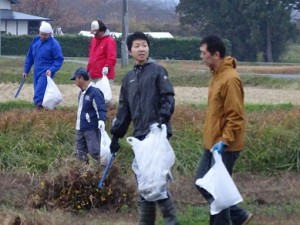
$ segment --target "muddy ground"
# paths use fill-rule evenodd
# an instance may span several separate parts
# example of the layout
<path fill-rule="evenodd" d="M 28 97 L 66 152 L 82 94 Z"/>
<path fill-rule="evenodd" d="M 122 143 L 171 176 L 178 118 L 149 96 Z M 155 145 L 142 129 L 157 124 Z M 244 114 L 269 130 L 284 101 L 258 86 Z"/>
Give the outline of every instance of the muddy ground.
<path fill-rule="evenodd" d="M 299 225 L 300 217 L 300 213 L 299 208 L 294 208 L 300 198 L 300 194 L 299 190 L 300 184 L 300 179 L 299 174 L 293 173 L 286 172 L 271 176 L 267 176 L 243 173 L 244 174 L 235 173 L 234 179 L 245 201 L 253 206 L 247 209 L 254 214 L 253 221 L 248 225 Z M 129 210 L 121 211 L 109 210 L 105 208 L 98 210 L 93 210 L 85 214 L 73 215 L 68 213 L 63 210 L 54 210 L 44 214 L 35 210 L 26 205 L 28 195 L 31 194 L 34 178 L 27 175 L 18 175 L 6 173 L 7 174 L 0 173 L 1 178 L 0 183 L 0 189 L 5 191 L 5 196 L 0 197 L 0 202 L 12 195 L 10 203 L 20 210 L 11 211 L 7 210 L 0 210 L 0 218 L 6 218 L 7 224 L 4 220 L 0 221 L 0 225 L 13 225 L 20 224 L 15 222 L 19 214 L 22 219 L 22 224 L 33 225 L 37 224 L 44 225 L 48 224 L 53 225 L 59 225 L 55 222 L 47 223 L 40 222 L 49 220 L 52 216 L 59 217 L 52 221 L 63 221 L 63 218 L 67 219 L 66 225 L 72 224 L 79 225 L 91 225 L 95 224 L 116 225 L 136 225 L 138 219 L 136 207 Z M 184 214 L 187 208 L 191 206 L 207 206 L 206 202 L 197 191 L 194 185 L 194 181 L 192 176 L 182 176 L 174 175 L 175 179 L 170 188 L 177 210 Z M 128 174 L 129 181 L 133 179 L 132 172 Z M 286 207 L 290 207 L 290 213 L 287 213 Z M 38 223 L 29 221 L 41 221 Z M 106 221 L 106 223 L 100 223 L 100 221 Z M 98 220 L 99 224 L 94 222 Z M 207 217 L 209 213 L 205 213 Z M 86 221 L 87 219 L 91 222 Z"/>

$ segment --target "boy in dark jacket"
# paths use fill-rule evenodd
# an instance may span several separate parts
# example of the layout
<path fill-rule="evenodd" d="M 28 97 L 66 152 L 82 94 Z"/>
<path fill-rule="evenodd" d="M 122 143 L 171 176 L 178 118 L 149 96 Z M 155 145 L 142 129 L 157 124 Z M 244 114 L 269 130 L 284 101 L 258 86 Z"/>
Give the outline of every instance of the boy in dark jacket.
<path fill-rule="evenodd" d="M 82 68 L 78 68 L 70 79 L 75 81 L 76 86 L 78 86 L 81 90 L 79 94 L 78 101 L 78 107 L 76 125 L 76 154 L 78 159 L 83 161 L 88 162 L 88 152 L 95 160 L 100 160 L 100 138 L 101 140 L 100 131 L 101 129 L 105 130 L 106 112 L 106 107 L 104 97 L 102 92 L 97 88 L 92 86 L 89 82 L 89 76 L 87 71 Z"/>
<path fill-rule="evenodd" d="M 149 41 L 146 35 L 141 32 L 136 32 L 128 36 L 127 41 L 127 47 L 130 55 L 134 58 L 135 62 L 134 68 L 126 74 L 122 82 L 119 99 L 119 105 L 116 117 L 114 120 L 111 130 L 112 135 L 111 152 L 115 154 L 119 149 L 118 139 L 124 137 L 131 122 L 133 123 L 133 136 L 142 141 L 150 131 L 150 125 L 157 123 L 162 124 L 166 124 L 167 128 L 168 137 L 171 137 L 172 133 L 170 119 L 173 113 L 175 104 L 173 87 L 169 81 L 167 71 L 161 66 L 153 62 L 148 59 L 149 53 Z M 179 224 L 175 215 L 175 211 L 171 197 L 168 194 L 168 198 L 152 202 L 147 201 L 140 195 L 139 204 L 139 225 L 154 225 L 156 214 L 156 204 L 158 204 L 163 216 L 166 225 L 175 225 Z"/>

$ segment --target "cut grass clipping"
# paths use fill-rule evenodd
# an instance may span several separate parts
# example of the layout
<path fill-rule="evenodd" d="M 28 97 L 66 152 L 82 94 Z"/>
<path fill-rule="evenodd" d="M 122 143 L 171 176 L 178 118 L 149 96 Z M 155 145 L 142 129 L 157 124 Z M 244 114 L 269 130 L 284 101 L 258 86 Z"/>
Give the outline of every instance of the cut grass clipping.
<path fill-rule="evenodd" d="M 111 166 L 105 180 L 104 186 L 100 189 L 98 187 L 98 183 L 102 175 L 104 167 L 93 169 L 87 165 L 79 162 L 75 159 L 69 166 L 66 160 L 64 167 L 60 173 L 55 172 L 53 175 L 49 174 L 41 178 L 38 185 L 29 196 L 27 204 L 33 208 L 44 208 L 53 210 L 59 208 L 67 211 L 76 212 L 83 210 L 88 210 L 93 208 L 108 207 L 113 210 L 117 211 L 123 208 L 133 207 L 134 201 L 134 187 L 128 184 L 123 176 L 119 174 L 119 169 L 115 166 Z"/>

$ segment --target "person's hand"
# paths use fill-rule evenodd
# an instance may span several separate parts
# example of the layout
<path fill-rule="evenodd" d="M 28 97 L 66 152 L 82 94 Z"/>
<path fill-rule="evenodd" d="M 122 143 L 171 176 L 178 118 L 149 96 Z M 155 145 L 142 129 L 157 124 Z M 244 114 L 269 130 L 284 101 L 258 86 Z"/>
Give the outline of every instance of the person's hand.
<path fill-rule="evenodd" d="M 51 76 L 51 71 L 49 70 L 46 71 L 46 76 Z"/>
<path fill-rule="evenodd" d="M 105 124 L 104 121 L 100 120 L 98 122 L 98 128 L 99 130 L 103 130 L 104 132 L 105 128 Z"/>
<path fill-rule="evenodd" d="M 110 148 L 111 153 L 114 154 L 119 151 L 120 147 L 119 143 L 118 142 L 119 139 L 117 137 L 113 136 L 111 141 Z"/>
<path fill-rule="evenodd" d="M 166 122 L 165 118 L 163 117 L 159 117 L 158 127 L 161 128 L 162 124 L 165 124 Z"/>
<path fill-rule="evenodd" d="M 218 142 L 212 147 L 210 151 L 213 153 L 215 151 L 216 151 L 220 154 L 222 154 L 228 146 L 228 145 L 223 142 L 224 141 L 220 141 Z"/>
<path fill-rule="evenodd" d="M 28 76 L 28 74 L 27 73 L 23 72 L 22 76 L 23 78 L 27 78 Z"/>
<path fill-rule="evenodd" d="M 102 75 L 105 76 L 108 74 L 109 68 L 107 67 L 103 67 L 102 71 Z"/>

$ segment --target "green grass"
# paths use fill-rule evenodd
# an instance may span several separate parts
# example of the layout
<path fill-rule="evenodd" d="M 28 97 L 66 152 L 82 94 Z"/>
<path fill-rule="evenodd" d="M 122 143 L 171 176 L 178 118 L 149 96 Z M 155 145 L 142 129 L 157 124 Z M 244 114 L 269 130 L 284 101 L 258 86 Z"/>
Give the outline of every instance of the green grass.
<path fill-rule="evenodd" d="M 76 108 L 66 108 L 62 107 L 57 110 L 49 112 L 38 112 L 33 110 L 31 104 L 21 101 L 14 101 L 0 104 L 0 160 L 1 170 L 24 171 L 31 173 L 40 173 L 46 171 L 51 163 L 56 159 L 60 157 L 71 157 L 74 147 L 75 142 L 74 140 Z M 246 106 L 248 124 L 247 127 L 246 146 L 241 158 L 237 164 L 238 171 L 273 173 L 283 170 L 288 171 L 296 171 L 300 172 L 300 150 L 299 146 L 300 122 L 300 108 L 289 104 L 267 105 L 258 105 L 252 104 Z M 173 136 L 170 140 L 173 148 L 176 154 L 177 159 L 173 168 L 177 173 L 184 174 L 189 174 L 194 172 L 202 153 L 202 135 L 203 115 L 205 115 L 205 108 L 201 106 L 182 106 L 178 108 L 179 112 L 173 118 Z M 129 168 L 133 158 L 133 154 L 130 147 L 125 138 L 120 140 L 121 148 L 117 161 L 125 166 Z M 106 125 L 108 131 L 112 118 L 110 118 Z M 132 128 L 130 128 L 127 136 L 131 135 Z"/>
<path fill-rule="evenodd" d="M 31 105 L 22 101 L 17 101 L 15 102 L 11 102 L 1 103 L 0 111 L 2 118 L 0 128 L 0 166 L 1 170 L 16 171 L 26 171 L 30 173 L 39 173 L 42 171 L 46 171 L 51 163 L 60 157 L 66 157 L 71 154 L 74 149 L 74 124 L 70 123 L 69 117 L 64 119 L 61 116 L 69 115 L 70 119 L 77 111 L 67 110 L 60 112 L 53 113 L 37 112 L 33 110 Z M 69 121 L 66 124 L 63 120 Z M 9 113 L 5 112 L 7 109 Z"/>
<path fill-rule="evenodd" d="M 209 215 L 209 210 L 208 206 L 198 207 L 197 207 L 189 205 L 185 206 L 184 210 L 178 213 L 178 219 L 180 224 L 197 225 L 206 225 L 210 222 L 208 221 Z M 158 223 L 159 225 L 163 225 L 164 224 L 162 218 L 159 218 Z"/>
<path fill-rule="evenodd" d="M 295 106 L 289 103 L 286 103 L 282 104 L 246 104 L 245 107 L 246 113 L 255 112 L 268 112 L 276 110 L 285 110 L 287 111 L 293 109 Z"/>
<path fill-rule="evenodd" d="M 280 59 L 281 62 L 296 63 L 300 63 L 300 57 L 299 59 L 300 51 L 300 45 L 298 44 L 290 44 L 288 47 L 286 52 Z"/>
<path fill-rule="evenodd" d="M 299 75 L 299 79 L 291 78 L 274 78 L 269 76 L 259 75 L 252 75 L 254 74 L 248 75 L 246 74 L 241 76 L 241 78 L 245 87 L 258 87 L 272 89 L 295 89 L 299 90 L 300 88 L 300 77 Z"/>
<path fill-rule="evenodd" d="M 23 101 L 13 101 L 0 104 L 0 170 L 6 172 L 14 172 L 35 175 L 41 175 L 53 167 L 59 158 L 71 158 L 75 143 L 74 136 L 74 131 L 76 112 L 76 108 L 61 107 L 57 110 L 45 112 L 33 110 L 31 103 Z M 283 171 L 291 171 L 300 172 L 300 150 L 299 146 L 300 122 L 300 108 L 291 104 L 247 104 L 246 108 L 248 121 L 246 147 L 237 163 L 236 170 L 242 172 L 274 174 Z M 202 127 L 206 105 L 186 105 L 177 107 L 173 123 L 174 134 L 170 141 L 176 154 L 176 162 L 173 168 L 175 173 L 182 176 L 194 174 L 202 153 Z M 10 207 L 10 215 L 19 215 L 27 221 L 31 221 L 35 224 L 53 217 L 52 224 L 82 224 L 89 220 L 88 224 L 97 224 L 104 219 L 97 214 L 92 215 L 93 212 L 83 212 L 75 216 L 61 211 L 35 210 L 27 210 L 19 211 L 7 199 L 5 210 Z M 285 203 L 278 205 L 272 204 L 258 205 L 254 199 L 241 204 L 250 211 L 254 213 L 256 218 L 262 218 L 260 223 L 249 223 L 253 225 L 271 224 L 274 218 L 284 220 L 289 218 L 296 223 L 300 206 L 298 201 Z M 180 224 L 199 225 L 208 225 L 209 211 L 208 205 L 191 205 L 179 203 L 178 217 Z M 121 149 L 114 163 L 120 167 L 125 174 L 131 169 L 131 164 L 133 157 L 132 150 L 123 137 L 120 142 Z M 116 224 L 112 221 L 125 221 L 121 218 L 110 219 L 111 222 L 104 222 L 99 224 L 107 225 Z M 158 215 L 158 224 L 163 225 L 163 218 Z M 110 117 L 106 127 L 108 131 L 112 118 Z M 132 129 L 131 127 L 127 135 L 130 136 Z"/>
<path fill-rule="evenodd" d="M 26 173 L 33 175 L 41 175 L 50 169 L 59 158 L 71 158 L 74 150 L 75 142 L 74 136 L 75 126 L 76 108 L 59 107 L 57 111 L 45 112 L 35 112 L 31 102 L 21 101 L 12 101 L 10 102 L 0 103 L 0 170 L 9 172 Z M 299 145 L 300 123 L 300 108 L 291 104 L 246 104 L 247 119 L 248 123 L 247 127 L 246 146 L 236 165 L 236 170 L 240 172 L 267 174 L 275 174 L 282 171 L 292 171 L 300 174 L 300 149 Z M 182 112 L 173 117 L 173 124 L 174 134 L 170 140 L 176 155 L 176 161 L 173 167 L 174 173 L 183 176 L 194 174 L 202 153 L 202 127 L 207 104 L 195 104 L 176 107 Z M 199 63 L 195 61 L 187 62 L 164 61 L 163 63 L 169 72 L 170 78 L 174 86 L 207 87 L 210 74 L 206 71 L 198 69 Z M 243 205 L 257 216 L 272 221 L 273 218 L 280 218 L 284 219 L 297 214 L 300 209 L 299 201 L 277 205 L 259 205 L 252 201 L 243 203 Z M 259 75 L 247 74 L 241 76 L 245 86 L 256 87 L 285 89 L 289 88 L 300 89 L 300 79 L 280 79 Z M 198 225 L 208 225 L 209 211 L 208 206 L 185 205 L 177 214 L 181 224 Z M 20 82 L 24 58 L 13 59 L 0 57 L 0 83 Z M 127 173 L 131 168 L 133 153 L 125 138 L 120 139 L 121 149 L 115 161 L 120 167 L 122 172 Z M 55 79 L 57 84 L 72 84 L 69 78 L 77 68 L 85 65 L 78 62 L 65 62 Z M 54 224 L 79 224 L 89 218 L 89 224 L 99 224 L 99 218 L 81 215 L 74 219 L 74 215 L 58 214 Z M 132 59 L 130 64 L 123 68 L 117 65 L 116 83 L 120 84 L 123 75 L 132 68 Z M 44 221 L 44 218 L 53 218 L 53 214 L 45 210 L 39 210 L 34 213 L 38 221 Z M 158 224 L 163 225 L 163 218 L 158 215 Z M 110 118 L 105 127 L 109 130 L 112 118 Z M 250 223 L 250 225 L 267 224 L 262 219 L 262 223 Z M 31 214 L 26 214 L 28 221 L 33 218 Z M 130 127 L 127 137 L 131 135 L 132 128 Z M 29 84 L 31 79 L 26 79 Z"/>
<path fill-rule="evenodd" d="M 32 109 L 35 107 L 32 104 L 32 103 L 26 101 L 20 100 L 16 101 L 17 102 L 13 101 L 10 101 L 2 103 L 0 103 L 0 112 L 4 112 L 12 110 L 21 109 Z"/>

